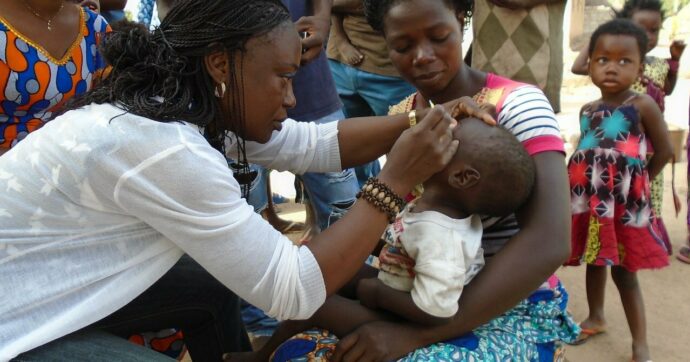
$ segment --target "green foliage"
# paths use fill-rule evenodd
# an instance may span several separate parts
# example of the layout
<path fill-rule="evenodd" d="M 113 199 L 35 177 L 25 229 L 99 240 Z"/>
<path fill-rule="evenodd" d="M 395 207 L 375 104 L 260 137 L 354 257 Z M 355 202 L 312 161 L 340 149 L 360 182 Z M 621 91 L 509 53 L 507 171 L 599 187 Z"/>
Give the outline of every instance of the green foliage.
<path fill-rule="evenodd" d="M 666 11 L 668 17 L 669 16 L 673 15 L 678 11 L 679 11 L 684 7 L 690 4 L 690 0 L 662 0 L 662 2 Z"/>

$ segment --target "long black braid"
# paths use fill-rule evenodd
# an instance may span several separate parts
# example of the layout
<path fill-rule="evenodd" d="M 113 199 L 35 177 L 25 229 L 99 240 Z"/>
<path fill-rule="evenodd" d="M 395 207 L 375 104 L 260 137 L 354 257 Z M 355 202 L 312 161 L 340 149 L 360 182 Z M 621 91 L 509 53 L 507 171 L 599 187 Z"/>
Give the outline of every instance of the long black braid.
<path fill-rule="evenodd" d="M 157 29 L 151 32 L 142 25 L 129 22 L 120 22 L 113 32 L 106 35 L 99 49 L 106 61 L 112 68 L 108 76 L 101 79 L 93 89 L 71 101 L 65 110 L 74 109 L 90 104 L 112 103 L 125 111 L 161 122 L 184 121 L 203 127 L 212 146 L 223 152 L 227 131 L 232 131 L 237 137 L 235 141 L 240 157 L 239 164 L 242 171 L 248 171 L 244 140 L 246 127 L 245 122 L 243 62 L 246 42 L 250 39 L 267 33 L 290 20 L 290 15 L 280 0 L 176 0 L 170 11 Z M 205 69 L 204 56 L 217 51 L 227 51 L 230 61 L 231 71 L 227 82 L 229 97 L 219 99 L 213 94 L 218 87 Z M 223 108 L 228 109 L 230 114 L 223 113 Z"/>

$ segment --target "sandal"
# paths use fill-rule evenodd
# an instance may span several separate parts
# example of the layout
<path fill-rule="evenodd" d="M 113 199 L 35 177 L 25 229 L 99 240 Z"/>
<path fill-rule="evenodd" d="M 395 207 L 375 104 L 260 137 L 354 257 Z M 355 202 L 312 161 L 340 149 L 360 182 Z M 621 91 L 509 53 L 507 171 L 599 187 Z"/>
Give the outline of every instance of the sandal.
<path fill-rule="evenodd" d="M 607 331 L 603 328 L 582 328 L 580 333 L 576 339 L 575 341 L 568 343 L 571 345 L 579 345 L 583 344 L 589 340 L 592 337 L 605 333 Z"/>
<path fill-rule="evenodd" d="M 690 246 L 685 246 L 681 247 L 676 256 L 676 258 L 680 261 L 685 263 L 690 264 Z"/>

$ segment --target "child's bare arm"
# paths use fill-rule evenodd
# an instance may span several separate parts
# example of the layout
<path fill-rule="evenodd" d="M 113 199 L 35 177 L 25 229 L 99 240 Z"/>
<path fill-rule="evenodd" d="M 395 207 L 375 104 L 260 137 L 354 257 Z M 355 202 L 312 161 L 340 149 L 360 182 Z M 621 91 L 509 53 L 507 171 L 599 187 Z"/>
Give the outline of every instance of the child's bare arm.
<path fill-rule="evenodd" d="M 382 309 L 397 315 L 409 321 L 425 325 L 437 325 L 445 323 L 450 318 L 440 318 L 429 314 L 420 309 L 414 302 L 410 293 L 399 291 L 392 288 L 386 285 L 377 278 L 361 279 L 357 291 L 358 297 L 363 305 L 371 309 Z"/>
<path fill-rule="evenodd" d="M 670 95 L 673 91 L 677 82 L 678 64 L 686 46 L 685 42 L 681 40 L 674 40 L 671 45 L 670 48 L 671 57 L 670 61 L 675 63 L 675 69 L 670 69 L 667 75 L 664 85 L 664 91 L 666 95 Z"/>
<path fill-rule="evenodd" d="M 588 75 L 588 60 L 589 56 L 588 52 L 589 46 L 589 42 L 587 42 L 576 58 L 571 68 L 571 72 L 578 75 Z"/>
<path fill-rule="evenodd" d="M 654 153 L 647 165 L 650 180 L 655 178 L 663 169 L 673 155 L 673 151 L 668 134 L 668 130 L 661 111 L 655 101 L 650 97 L 646 95 L 639 95 L 636 105 L 639 109 L 641 121 L 645 131 L 646 137 L 649 139 L 654 150 Z"/>
<path fill-rule="evenodd" d="M 234 353 L 225 358 L 226 361 L 235 362 L 258 362 L 269 361 L 272 354 L 282 343 L 297 334 L 315 327 L 326 329 L 340 338 L 342 338 L 364 324 L 376 321 L 394 321 L 393 317 L 368 308 L 362 305 L 357 301 L 348 299 L 337 295 L 333 295 L 327 299 L 323 306 L 309 319 L 304 321 L 285 321 L 281 323 L 271 337 L 258 351 L 247 353 Z"/>

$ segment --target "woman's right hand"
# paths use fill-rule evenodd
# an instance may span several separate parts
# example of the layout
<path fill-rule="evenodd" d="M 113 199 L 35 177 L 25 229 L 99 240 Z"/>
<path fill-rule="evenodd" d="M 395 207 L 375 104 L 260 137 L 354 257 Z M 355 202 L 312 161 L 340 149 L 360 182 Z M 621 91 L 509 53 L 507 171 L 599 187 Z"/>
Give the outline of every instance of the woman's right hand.
<path fill-rule="evenodd" d="M 444 107 L 439 105 L 430 110 L 416 125 L 404 131 L 395 143 L 387 157 L 386 163 L 379 175 L 379 179 L 390 187 L 399 195 L 405 195 L 416 185 L 425 181 L 430 177 L 444 168 L 450 161 L 458 149 L 458 141 L 453 139 L 452 131 L 458 123 Z"/>

